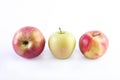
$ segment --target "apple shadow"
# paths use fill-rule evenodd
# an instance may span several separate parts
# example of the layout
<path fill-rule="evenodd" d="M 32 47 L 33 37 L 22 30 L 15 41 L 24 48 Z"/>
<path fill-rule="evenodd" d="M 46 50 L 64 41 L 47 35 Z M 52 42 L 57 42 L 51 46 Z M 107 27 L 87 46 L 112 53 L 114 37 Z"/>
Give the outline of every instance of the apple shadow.
<path fill-rule="evenodd" d="M 100 59 L 89 59 L 85 57 L 82 53 L 79 48 L 76 48 L 74 52 L 73 53 L 73 57 L 77 60 L 83 62 L 92 61 L 92 62 Z"/>
<path fill-rule="evenodd" d="M 52 55 L 48 48 L 45 47 L 45 48 L 40 55 L 32 59 L 33 60 L 49 60 L 54 58 L 54 56 L 52 56 Z"/>

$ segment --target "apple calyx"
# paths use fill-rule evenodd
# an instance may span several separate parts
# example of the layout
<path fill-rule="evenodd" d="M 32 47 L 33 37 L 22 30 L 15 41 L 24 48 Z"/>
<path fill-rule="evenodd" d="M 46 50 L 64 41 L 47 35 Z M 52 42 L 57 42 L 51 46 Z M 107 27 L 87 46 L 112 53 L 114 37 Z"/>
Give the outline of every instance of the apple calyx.
<path fill-rule="evenodd" d="M 94 37 L 101 35 L 101 33 L 100 32 L 96 32 L 91 35 Z"/>
<path fill-rule="evenodd" d="M 32 46 L 32 43 L 30 41 L 24 40 L 22 42 L 22 46 L 24 49 L 28 48 L 29 50 Z"/>
<path fill-rule="evenodd" d="M 29 44 L 29 41 L 25 40 L 21 42 L 23 43 L 22 44 L 26 46 L 27 45 Z"/>

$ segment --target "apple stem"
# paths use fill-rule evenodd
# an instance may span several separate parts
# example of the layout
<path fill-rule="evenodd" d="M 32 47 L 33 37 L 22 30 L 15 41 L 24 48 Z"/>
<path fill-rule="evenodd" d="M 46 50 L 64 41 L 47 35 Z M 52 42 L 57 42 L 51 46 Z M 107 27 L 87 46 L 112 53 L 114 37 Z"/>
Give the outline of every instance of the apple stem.
<path fill-rule="evenodd" d="M 62 33 L 61 28 L 59 26 L 59 30 L 62 35 Z"/>
<path fill-rule="evenodd" d="M 93 33 L 92 36 L 95 37 L 100 35 L 102 33 L 96 32 L 98 33 Z"/>

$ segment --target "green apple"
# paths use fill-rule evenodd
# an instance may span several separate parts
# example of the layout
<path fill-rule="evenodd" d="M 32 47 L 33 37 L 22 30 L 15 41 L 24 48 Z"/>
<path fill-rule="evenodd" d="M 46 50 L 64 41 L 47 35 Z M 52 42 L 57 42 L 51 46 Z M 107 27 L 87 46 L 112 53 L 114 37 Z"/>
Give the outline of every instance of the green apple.
<path fill-rule="evenodd" d="M 72 54 L 75 48 L 76 43 L 76 39 L 75 38 L 70 32 L 62 31 L 61 31 L 60 27 L 59 29 L 60 31 L 54 33 L 49 37 L 48 44 L 50 50 L 55 57 L 59 59 L 65 59 L 69 58 Z"/>

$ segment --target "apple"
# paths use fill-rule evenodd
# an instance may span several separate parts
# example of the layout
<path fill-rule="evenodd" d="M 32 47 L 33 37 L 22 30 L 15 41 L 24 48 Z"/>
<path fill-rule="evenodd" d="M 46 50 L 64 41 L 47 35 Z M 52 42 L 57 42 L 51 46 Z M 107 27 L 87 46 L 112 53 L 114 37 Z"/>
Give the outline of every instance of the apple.
<path fill-rule="evenodd" d="M 72 54 L 75 48 L 76 42 L 75 38 L 70 32 L 62 31 L 61 32 L 61 28 L 59 28 L 60 31 L 54 33 L 49 37 L 48 44 L 50 50 L 55 57 L 59 59 L 65 59 L 69 58 Z"/>
<path fill-rule="evenodd" d="M 79 42 L 79 48 L 83 55 L 88 58 L 91 59 L 96 59 L 104 55 L 108 47 L 109 42 L 108 39 L 105 34 L 100 31 L 96 31 L 98 30 L 94 31 L 89 31 L 85 33 L 80 37 Z"/>
<path fill-rule="evenodd" d="M 40 55 L 44 48 L 45 44 L 45 39 L 43 35 L 37 28 L 30 26 L 26 26 L 22 28 L 17 31 L 14 36 L 13 39 L 12 43 L 14 51 L 19 55 L 25 58 L 33 58 L 38 56 L 39 55 Z"/>

